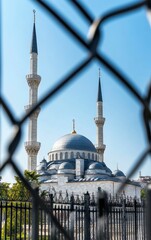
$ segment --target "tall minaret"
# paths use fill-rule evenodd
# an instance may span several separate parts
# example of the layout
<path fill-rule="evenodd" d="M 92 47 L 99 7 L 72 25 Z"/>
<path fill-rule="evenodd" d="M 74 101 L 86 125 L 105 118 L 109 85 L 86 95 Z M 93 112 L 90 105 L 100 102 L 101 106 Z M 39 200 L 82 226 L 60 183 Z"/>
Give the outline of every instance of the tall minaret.
<path fill-rule="evenodd" d="M 36 33 L 35 20 L 35 10 L 33 10 L 34 16 L 33 30 L 31 46 L 30 55 L 30 72 L 26 77 L 29 88 L 29 105 L 25 106 L 25 109 L 27 113 L 37 102 L 38 88 L 41 78 L 37 73 L 38 54 L 37 43 Z M 25 144 L 25 148 L 28 155 L 28 170 L 32 171 L 36 169 L 37 163 L 37 155 L 40 148 L 40 142 L 37 142 L 37 119 L 40 111 L 39 107 L 32 115 L 29 119 L 28 132 L 28 140 Z"/>
<path fill-rule="evenodd" d="M 101 87 L 100 78 L 100 68 L 99 70 L 99 79 L 98 88 L 97 105 L 97 114 L 96 118 L 94 118 L 95 123 L 97 128 L 96 139 L 96 149 L 99 155 L 99 160 L 101 163 L 104 159 L 103 154 L 104 156 L 104 151 L 106 146 L 103 143 L 103 127 L 105 120 L 105 118 L 103 116 L 103 103 Z"/>

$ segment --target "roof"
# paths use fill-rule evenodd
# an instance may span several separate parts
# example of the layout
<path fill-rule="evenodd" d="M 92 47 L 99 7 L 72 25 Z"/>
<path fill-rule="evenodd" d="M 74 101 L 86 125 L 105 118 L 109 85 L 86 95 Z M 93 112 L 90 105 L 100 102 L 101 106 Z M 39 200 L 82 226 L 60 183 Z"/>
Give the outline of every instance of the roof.
<path fill-rule="evenodd" d="M 100 77 L 99 77 L 98 90 L 97 102 L 103 102 L 102 96 L 101 85 L 100 81 Z"/>
<path fill-rule="evenodd" d="M 85 151 L 96 152 L 96 149 L 92 142 L 87 138 L 81 135 L 77 134 L 73 133 L 75 134 L 69 134 L 65 135 L 57 140 L 54 144 L 52 148 L 52 151 L 69 150 L 74 150 Z"/>
<path fill-rule="evenodd" d="M 125 174 L 120 170 L 118 169 L 113 172 L 113 173 L 115 176 L 116 177 L 125 177 Z"/>
<path fill-rule="evenodd" d="M 36 35 L 36 31 L 35 22 L 33 25 L 33 32 L 32 37 L 31 48 L 30 53 L 37 53 L 38 55 L 37 41 Z"/>
<path fill-rule="evenodd" d="M 59 169 L 74 169 L 74 166 L 69 162 L 62 162 L 64 163 L 60 164 Z"/>
<path fill-rule="evenodd" d="M 91 164 L 90 163 L 89 168 L 90 170 L 101 169 L 103 169 L 103 165 L 99 162 L 95 162 Z"/>

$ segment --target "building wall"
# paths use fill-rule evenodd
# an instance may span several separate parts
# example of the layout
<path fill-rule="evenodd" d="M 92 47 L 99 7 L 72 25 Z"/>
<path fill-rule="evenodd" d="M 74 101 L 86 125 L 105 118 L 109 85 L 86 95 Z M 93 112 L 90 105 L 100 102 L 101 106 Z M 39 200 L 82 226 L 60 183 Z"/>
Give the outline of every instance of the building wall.
<path fill-rule="evenodd" d="M 64 151 L 60 151 L 56 150 L 58 151 L 52 151 L 48 153 L 48 157 L 50 161 L 58 160 L 62 160 L 66 159 L 65 160 L 74 158 L 78 158 L 79 156 L 79 155 L 84 158 L 87 159 L 95 160 L 97 161 L 99 160 L 99 156 L 98 153 L 86 151 L 74 150 L 69 151 L 69 150 Z"/>
<path fill-rule="evenodd" d="M 58 179 L 58 183 L 43 183 L 42 185 L 42 189 L 50 191 L 51 190 L 54 188 L 56 192 L 59 192 L 61 190 L 64 194 L 67 190 L 69 194 L 82 195 L 88 191 L 91 195 L 92 193 L 96 194 L 98 190 L 98 187 L 101 187 L 101 189 L 106 191 L 107 193 L 113 195 L 111 196 L 115 196 L 118 189 L 121 183 L 117 182 L 109 181 L 105 181 L 87 182 L 68 182 L 68 179 L 65 177 L 61 177 Z M 140 198 L 140 192 L 141 188 L 137 186 L 130 184 L 126 184 L 126 186 L 125 188 L 121 194 L 123 194 L 123 193 L 127 196 L 134 198 L 135 197 Z"/>

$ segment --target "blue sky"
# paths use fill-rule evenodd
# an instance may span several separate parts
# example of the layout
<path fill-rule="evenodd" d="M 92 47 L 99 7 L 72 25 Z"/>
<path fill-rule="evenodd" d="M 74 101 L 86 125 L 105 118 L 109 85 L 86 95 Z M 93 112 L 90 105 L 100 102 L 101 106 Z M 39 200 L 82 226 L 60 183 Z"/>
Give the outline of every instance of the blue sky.
<path fill-rule="evenodd" d="M 96 134 L 96 128 L 94 122 L 94 118 L 96 115 L 96 101 L 98 81 L 98 68 L 101 67 L 101 80 L 104 105 L 104 116 L 106 120 L 104 127 L 104 144 L 106 144 L 105 157 L 105 162 L 110 169 L 115 170 L 117 166 L 126 173 L 132 164 L 145 148 L 146 138 L 143 129 L 141 115 L 142 110 L 135 99 L 130 95 L 104 67 L 94 60 L 69 86 L 52 100 L 42 107 L 38 120 L 38 139 L 41 143 L 41 148 L 38 157 L 38 163 L 43 157 L 47 158 L 47 154 L 50 150 L 54 142 L 61 136 L 71 132 L 72 128 L 72 119 L 75 119 L 77 132 L 87 137 L 95 144 Z M 58 82 L 72 68 L 79 62 L 87 56 L 87 52 L 59 25 L 32 1 L 26 0 L 4 0 L 2 3 L 2 36 L 3 62 L 2 91 L 9 104 L 18 118 L 24 114 L 24 106 L 28 104 L 28 87 L 25 76 L 29 73 L 30 49 L 33 21 L 33 9 L 36 9 L 36 26 L 38 46 L 38 73 L 42 78 L 39 88 L 39 99 L 52 86 Z M 147 20 L 145 8 L 135 12 L 135 13 L 117 18 L 104 24 L 101 35 L 102 37 L 99 44 L 99 50 L 108 56 L 133 82 L 142 94 L 144 95 L 150 80 L 151 66 L 150 55 L 151 57 L 151 32 L 149 24 Z M 54 5 L 65 17 L 83 36 L 86 40 L 89 29 L 89 26 L 77 12 L 73 9 L 69 3 L 71 1 L 60 0 L 56 1 L 47 1 Z M 137 1 L 118 0 L 112 1 L 102 1 L 98 0 L 92 1 L 82 0 L 94 17 L 96 18 L 112 8 Z M 6 158 L 6 147 L 13 130 L 3 110 L 1 116 L 1 162 Z M 23 136 L 15 155 L 15 160 L 23 172 L 27 167 L 27 157 L 24 147 L 24 142 L 27 141 L 27 121 L 23 128 Z M 13 175 L 15 174 L 12 169 L 8 169 L 2 173 L 3 181 L 13 181 Z M 151 166 L 149 159 L 138 171 L 142 170 L 142 175 L 150 175 L 150 170 Z M 139 176 L 137 172 L 134 177 Z"/>

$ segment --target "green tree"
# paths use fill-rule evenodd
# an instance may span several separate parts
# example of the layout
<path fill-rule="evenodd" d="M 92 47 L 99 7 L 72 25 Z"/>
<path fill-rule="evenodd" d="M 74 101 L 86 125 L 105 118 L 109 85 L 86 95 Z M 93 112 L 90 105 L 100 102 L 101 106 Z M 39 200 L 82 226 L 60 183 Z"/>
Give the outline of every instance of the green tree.
<path fill-rule="evenodd" d="M 2 232 L 2 236 L 4 240 L 5 236 L 9 238 L 11 235 L 11 239 L 15 240 L 20 239 L 24 239 L 24 226 L 28 224 L 30 220 L 31 222 L 31 212 L 30 214 L 31 208 L 31 203 L 24 203 L 27 201 L 31 199 L 31 195 L 30 191 L 26 188 L 20 177 L 16 176 L 15 177 L 16 181 L 11 188 L 8 189 L 8 199 L 6 200 L 12 200 L 15 202 L 6 202 L 7 206 L 7 212 L 6 209 L 6 205 L 4 205 L 3 218 L 5 219 L 5 223 L 3 225 Z M 39 176 L 36 171 L 31 171 L 25 170 L 24 175 L 25 179 L 30 183 L 32 187 L 36 186 L 37 187 L 41 186 L 40 185 L 39 180 L 38 181 Z M 9 185 L 5 184 L 4 187 L 8 186 L 9 188 Z"/>
<path fill-rule="evenodd" d="M 4 207 L 2 215 L 4 220 L 3 219 L 2 235 L 2 239 L 10 239 L 14 240 L 21 239 L 25 239 L 24 232 L 25 226 L 28 226 L 29 222 L 32 222 L 31 216 L 32 217 L 31 211 L 32 207 L 32 203 L 28 202 L 28 200 L 31 200 L 31 195 L 30 191 L 26 188 L 24 184 L 18 176 L 14 176 L 16 181 L 11 188 L 10 186 L 9 188 L 9 184 L 6 183 L 2 185 L 0 185 L 6 188 L 4 189 L 8 189 L 7 194 L 7 200 L 11 200 L 8 202 L 3 202 Z M 24 173 L 25 178 L 31 185 L 34 188 L 40 187 L 39 176 L 36 171 L 30 171 L 26 170 Z M 45 200 L 46 200 L 49 194 L 46 190 L 42 190 L 44 191 L 39 191 L 39 196 Z M 6 191 L 4 191 L 4 196 L 6 196 Z M 5 188 L 1 188 L 1 192 L 3 189 Z"/>
<path fill-rule="evenodd" d="M 10 187 L 10 184 L 5 182 L 0 182 L 0 201 L 4 200 L 8 200 Z"/>
<path fill-rule="evenodd" d="M 146 195 L 147 193 L 146 188 L 142 188 L 141 191 L 141 199 L 146 199 Z"/>
<path fill-rule="evenodd" d="M 20 178 L 21 177 L 15 176 L 15 179 L 16 181 L 10 189 L 9 194 L 9 198 L 10 200 L 21 201 L 26 201 L 30 200 L 31 194 L 29 190 L 26 187 Z M 30 183 L 33 188 L 35 186 L 38 187 L 40 186 L 39 179 L 38 181 L 39 176 L 36 171 L 31 171 L 25 170 L 24 175 L 25 179 Z"/>
<path fill-rule="evenodd" d="M 6 205 L 4 205 L 3 213 L 3 217 L 5 220 L 5 224 L 3 224 L 2 231 L 2 239 L 10 239 L 15 240 L 24 239 L 24 235 L 23 228 L 25 220 L 25 211 L 23 207 L 22 209 L 22 204 L 13 202 L 14 203 L 10 202 Z M 22 219 L 21 221 L 19 220 Z M 7 208 L 7 212 L 6 210 Z"/>

